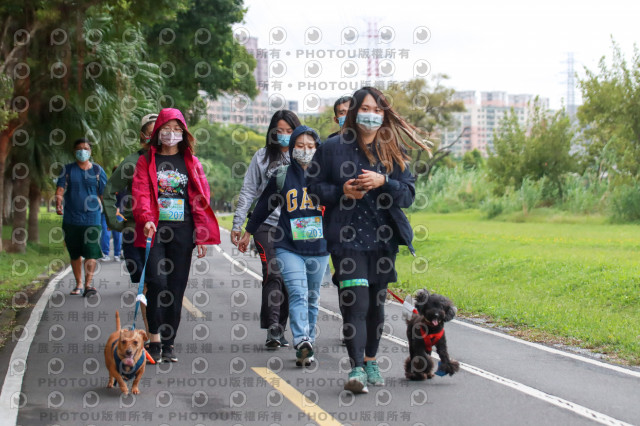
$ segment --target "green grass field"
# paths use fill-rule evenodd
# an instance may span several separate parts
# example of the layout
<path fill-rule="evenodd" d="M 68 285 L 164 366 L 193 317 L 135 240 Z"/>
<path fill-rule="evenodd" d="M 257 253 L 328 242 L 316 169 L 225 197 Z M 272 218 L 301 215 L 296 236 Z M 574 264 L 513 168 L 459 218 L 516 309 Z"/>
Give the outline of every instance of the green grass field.
<path fill-rule="evenodd" d="M 416 233 L 414 244 L 417 253 L 414 259 L 403 246 L 397 260 L 399 282 L 393 286 L 402 292 L 412 292 L 422 287 L 451 297 L 463 315 L 480 315 L 500 324 L 514 326 L 518 334 L 532 340 L 565 342 L 601 352 L 634 365 L 640 365 L 640 229 L 638 225 L 608 225 L 605 218 L 596 216 L 577 216 L 540 209 L 525 217 L 518 213 L 507 217 L 504 221 L 486 220 L 479 211 L 445 214 L 414 213 L 409 216 Z M 232 216 L 219 217 L 220 225 L 230 230 Z"/>
<path fill-rule="evenodd" d="M 6 307 L 11 307 L 12 299 L 16 292 L 32 287 L 36 289 L 41 283 L 30 285 L 41 274 L 50 275 L 70 261 L 63 245 L 61 229 L 62 218 L 54 213 L 48 213 L 42 207 L 39 216 L 39 244 L 29 243 L 25 254 L 0 252 L 0 310 Z M 12 226 L 3 226 L 2 236 L 5 241 L 11 238 Z"/>
<path fill-rule="evenodd" d="M 455 214 L 411 214 L 412 226 L 424 225 L 428 231 L 428 238 L 424 239 L 425 232 L 417 233 L 415 244 L 418 258 L 406 254 L 398 257 L 399 286 L 411 292 L 423 287 L 451 297 L 462 312 L 489 316 L 493 320 L 517 326 L 524 326 L 532 331 L 565 339 L 583 347 L 607 353 L 634 364 L 640 364 L 640 225 L 609 225 L 596 218 L 592 223 L 578 219 L 576 224 L 538 222 L 534 216 L 532 222 L 520 223 L 483 220 L 480 212 L 471 211 Z M 427 259 L 429 268 L 424 271 Z"/>

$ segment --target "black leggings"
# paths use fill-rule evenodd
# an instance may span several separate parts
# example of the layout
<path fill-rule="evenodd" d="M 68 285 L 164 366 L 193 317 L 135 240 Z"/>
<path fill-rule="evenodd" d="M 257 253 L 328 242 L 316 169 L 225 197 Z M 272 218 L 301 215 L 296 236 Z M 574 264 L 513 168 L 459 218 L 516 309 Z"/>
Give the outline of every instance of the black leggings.
<path fill-rule="evenodd" d="M 339 299 L 340 307 L 343 317 L 343 332 L 352 367 L 364 366 L 364 357 L 376 357 L 384 324 L 384 308 L 388 283 L 396 281 L 395 265 L 395 254 L 380 253 L 356 252 L 347 254 L 332 255 L 332 260 L 336 272 L 335 278 L 339 285 Z"/>
<path fill-rule="evenodd" d="M 273 246 L 274 236 L 277 228 L 263 223 L 258 229 L 253 237 L 261 260 L 263 279 L 261 312 L 260 313 L 260 327 L 266 329 L 275 324 L 279 324 L 280 328 L 280 332 L 284 332 L 289 314 L 288 297 L 284 281 L 278 267 L 275 254 L 275 250 Z"/>
<path fill-rule="evenodd" d="M 172 345 L 174 342 L 180 321 L 183 299 L 190 271 L 192 254 L 194 248 L 193 231 L 193 225 L 188 225 L 173 227 L 160 225 L 155 238 L 154 244 L 150 251 L 145 274 L 145 280 L 148 287 L 146 296 L 148 301 L 147 316 L 150 334 L 161 334 L 162 343 Z"/>

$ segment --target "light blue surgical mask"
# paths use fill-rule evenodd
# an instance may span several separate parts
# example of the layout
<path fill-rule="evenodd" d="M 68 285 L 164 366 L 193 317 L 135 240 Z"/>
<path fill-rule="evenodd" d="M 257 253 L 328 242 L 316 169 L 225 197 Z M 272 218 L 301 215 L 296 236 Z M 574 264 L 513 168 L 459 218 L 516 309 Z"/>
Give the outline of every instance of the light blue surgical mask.
<path fill-rule="evenodd" d="M 290 142 L 290 134 L 277 134 L 277 139 L 279 144 L 283 147 L 288 147 Z"/>
<path fill-rule="evenodd" d="M 76 150 L 75 152 L 75 156 L 78 161 L 83 162 L 88 161 L 91 155 L 91 152 L 88 150 L 80 149 L 82 150 Z"/>
<path fill-rule="evenodd" d="M 356 119 L 356 123 L 360 125 L 364 128 L 368 130 L 376 130 L 382 126 L 383 120 L 383 116 L 379 114 L 373 113 L 365 113 L 359 112 Z"/>
<path fill-rule="evenodd" d="M 347 116 L 341 116 L 339 117 L 338 118 L 338 123 L 340 127 L 343 127 L 346 117 Z"/>

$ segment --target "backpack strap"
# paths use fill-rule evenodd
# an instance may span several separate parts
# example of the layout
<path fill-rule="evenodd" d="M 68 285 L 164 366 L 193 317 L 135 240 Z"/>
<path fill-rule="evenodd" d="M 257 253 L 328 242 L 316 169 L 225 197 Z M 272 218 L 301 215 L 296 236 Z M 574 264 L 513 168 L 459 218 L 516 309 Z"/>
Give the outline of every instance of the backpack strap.
<path fill-rule="evenodd" d="M 279 193 L 281 192 L 284 185 L 284 183 L 289 165 L 283 165 L 279 167 L 278 168 L 276 172 L 276 178 L 277 192 Z"/>

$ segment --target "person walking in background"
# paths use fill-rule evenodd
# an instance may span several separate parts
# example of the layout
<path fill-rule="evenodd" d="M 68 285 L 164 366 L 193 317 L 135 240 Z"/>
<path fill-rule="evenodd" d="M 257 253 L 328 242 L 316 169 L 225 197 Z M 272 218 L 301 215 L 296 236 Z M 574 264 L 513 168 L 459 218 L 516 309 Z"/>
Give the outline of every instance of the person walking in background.
<path fill-rule="evenodd" d="M 72 270 L 75 280 L 75 287 L 70 294 L 89 296 L 98 291 L 91 285 L 95 268 L 96 262 L 102 255 L 99 244 L 101 229 L 101 207 L 100 200 L 106 184 L 106 173 L 100 165 L 91 162 L 91 146 L 87 139 L 82 138 L 74 141 L 74 154 L 76 161 L 65 166 L 57 181 L 57 187 L 55 195 L 57 215 L 63 215 L 63 222 L 62 226 L 65 244 L 70 256 Z M 82 276 L 83 262 L 85 278 L 83 293 Z"/>
<path fill-rule="evenodd" d="M 242 234 L 241 230 L 253 202 L 260 196 L 274 171 L 279 167 L 290 163 L 289 148 L 290 137 L 294 129 L 300 125 L 299 118 L 290 110 L 280 110 L 273 115 L 267 132 L 265 147 L 260 149 L 254 155 L 247 170 L 239 197 L 233 221 L 231 236 L 231 242 L 237 247 Z M 271 214 L 255 232 L 253 238 L 261 259 L 263 280 L 260 325 L 262 329 L 267 329 L 266 348 L 274 349 L 280 346 L 289 346 L 288 342 L 284 336 L 288 315 L 287 292 L 280 272 L 274 267 L 275 257 L 273 242 L 280 212 L 280 208 L 276 208 Z"/>
<path fill-rule="evenodd" d="M 147 316 L 150 335 L 149 354 L 158 362 L 163 360 L 174 362 L 178 360 L 174 345 L 180 322 L 183 298 L 190 272 L 193 248 L 197 246 L 197 255 L 199 259 L 206 255 L 208 244 L 220 244 L 218 221 L 210 205 L 210 189 L 200 161 L 194 156 L 195 139 L 189 132 L 182 113 L 175 108 L 164 108 L 158 115 L 152 132 L 149 151 L 138 158 L 133 180 L 132 191 L 134 200 L 133 211 L 136 227 L 135 247 L 145 247 L 147 237 L 152 238 L 152 247 L 148 258 L 146 271 L 147 293 Z"/>
<path fill-rule="evenodd" d="M 343 331 L 352 367 L 343 389 L 357 393 L 368 393 L 368 384 L 379 386 L 385 385 L 376 361 L 376 356 L 384 322 L 384 307 L 388 283 L 396 281 L 395 260 L 399 244 L 407 245 L 412 253 L 412 229 L 402 209 L 412 205 L 415 195 L 414 179 L 409 170 L 406 148 L 414 148 L 405 141 L 406 138 L 422 149 L 429 150 L 428 144 L 418 138 L 418 130 L 397 114 L 380 91 L 371 87 L 364 87 L 354 93 L 340 136 L 329 139 L 319 147 L 307 172 L 309 193 L 318 197 L 321 204 L 325 205 L 325 236 L 335 270 L 335 277 L 339 285 L 339 301 L 344 317 Z"/>
<path fill-rule="evenodd" d="M 283 277 L 289 297 L 289 317 L 298 366 L 309 365 L 313 360 L 320 287 L 329 257 L 326 247 L 326 242 L 322 237 L 322 207 L 311 199 L 307 193 L 304 174 L 320 142 L 318 134 L 312 129 L 306 126 L 299 126 L 293 131 L 289 148 L 290 166 L 282 166 L 270 179 L 246 227 L 246 232 L 238 244 L 238 249 L 242 252 L 246 251 L 250 238 L 276 207 L 281 208 L 277 229 L 280 236 L 273 244 L 277 260 L 276 265 Z"/>
<path fill-rule="evenodd" d="M 158 114 L 146 114 L 140 122 L 140 149 L 126 157 L 115 170 L 107 182 L 103 197 L 103 207 L 108 227 L 114 232 L 121 232 L 122 238 L 122 252 L 131 281 L 137 287 L 140 281 L 144 260 L 144 250 L 134 246 L 135 234 L 135 222 L 132 209 L 133 200 L 132 195 L 132 185 L 136 164 L 140 156 L 148 151 L 153 127 Z M 147 333 L 149 330 L 146 315 L 146 306 L 141 303 L 141 311 Z M 146 282 L 143 290 L 146 295 Z M 119 214 L 122 216 L 122 220 L 118 220 Z"/>
<path fill-rule="evenodd" d="M 336 100 L 333 107 L 334 113 L 334 122 L 338 124 L 341 129 L 329 135 L 327 139 L 335 136 L 339 134 L 344 124 L 351 100 L 351 96 L 343 96 Z"/>

